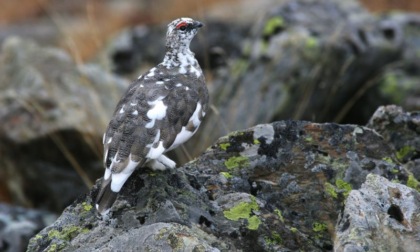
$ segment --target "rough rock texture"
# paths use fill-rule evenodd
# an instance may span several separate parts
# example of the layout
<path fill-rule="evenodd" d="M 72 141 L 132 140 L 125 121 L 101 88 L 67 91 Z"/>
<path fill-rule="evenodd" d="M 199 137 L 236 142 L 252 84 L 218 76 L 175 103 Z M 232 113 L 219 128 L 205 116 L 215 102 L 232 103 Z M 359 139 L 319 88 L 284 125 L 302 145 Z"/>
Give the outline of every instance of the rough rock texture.
<path fill-rule="evenodd" d="M 0 203 L 0 251 L 5 252 L 25 251 L 30 238 L 33 236 L 46 226 L 52 224 L 57 217 L 56 215 L 44 211 L 32 210 Z"/>
<path fill-rule="evenodd" d="M 282 121 L 271 124 L 262 124 L 246 130 L 238 131 L 220 139 L 201 156 L 178 169 L 164 172 L 153 172 L 146 169 L 136 171 L 130 178 L 108 216 L 102 219 L 97 216 L 91 202 L 96 195 L 99 184 L 95 185 L 90 194 L 69 206 L 58 220 L 31 239 L 28 251 L 47 251 L 51 249 L 90 251 L 94 249 L 110 251 L 132 249 L 172 249 L 176 251 L 284 251 L 300 249 L 306 251 L 326 251 L 334 249 L 332 238 L 339 212 L 352 189 L 359 189 L 369 172 L 406 183 L 408 175 L 393 160 L 393 151 L 379 134 L 369 128 L 353 125 L 319 124 L 302 121 Z"/>
<path fill-rule="evenodd" d="M 347 199 L 336 228 L 335 247 L 335 251 L 419 251 L 420 247 L 420 195 L 418 191 L 403 185 L 391 182 L 380 176 L 369 174 L 361 189 L 351 191 Z"/>
<path fill-rule="evenodd" d="M 228 59 L 228 67 L 222 67 L 213 72 L 211 94 L 215 110 L 209 114 L 200 131 L 198 137 L 186 144 L 192 156 L 196 156 L 200 150 L 194 151 L 197 143 L 207 146 L 220 136 L 231 131 L 252 126 L 261 123 L 287 119 L 300 119 L 321 122 L 331 121 L 349 123 L 365 124 L 378 106 L 393 103 L 410 103 L 410 110 L 420 109 L 418 105 L 418 66 L 419 34 L 419 15 L 374 16 L 367 12 L 354 1 L 328 0 L 317 1 L 309 0 L 300 0 L 272 6 L 261 22 L 248 23 L 251 34 L 241 40 L 242 53 L 240 57 Z M 182 160 L 188 160 L 182 153 L 176 152 Z M 230 51 L 229 47 L 224 51 Z"/>
<path fill-rule="evenodd" d="M 101 143 L 102 135 L 108 119 L 114 108 L 116 101 L 128 83 L 90 65 L 78 67 L 63 51 L 51 48 L 42 48 L 33 43 L 16 38 L 11 38 L 4 42 L 0 57 L 0 130 L 0 182 L 5 187 L 11 202 L 22 206 L 46 208 L 55 211 L 60 211 L 82 193 L 86 192 L 92 180 L 100 176 L 103 171 L 101 165 Z"/>
<path fill-rule="evenodd" d="M 406 112 L 401 107 L 393 105 L 379 107 L 370 120 L 367 126 L 379 132 L 395 151 L 395 155 L 398 161 L 402 163 L 405 168 L 413 174 L 409 175 L 410 186 L 419 190 L 420 190 L 420 183 L 416 182 L 420 179 L 420 112 Z"/>

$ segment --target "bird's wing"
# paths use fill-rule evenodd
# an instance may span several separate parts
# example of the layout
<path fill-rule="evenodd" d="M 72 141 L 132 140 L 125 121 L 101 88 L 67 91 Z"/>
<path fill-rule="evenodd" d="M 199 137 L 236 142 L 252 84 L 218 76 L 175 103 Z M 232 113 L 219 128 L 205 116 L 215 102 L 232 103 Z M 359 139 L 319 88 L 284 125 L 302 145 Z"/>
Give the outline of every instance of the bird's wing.
<path fill-rule="evenodd" d="M 182 75 L 174 76 L 172 74 L 170 79 L 160 75 L 159 79 L 166 80 L 158 82 L 163 84 L 156 84 L 156 79 L 148 79 L 143 77 L 132 84 L 117 106 L 113 116 L 106 131 L 104 138 L 104 160 L 105 166 L 112 174 L 132 172 L 137 166 L 141 165 L 149 159 L 155 159 L 165 152 L 188 140 L 193 134 L 198 127 L 204 115 L 199 93 L 191 84 L 191 77 Z M 201 81 L 204 83 L 203 79 L 192 80 L 195 81 Z"/>

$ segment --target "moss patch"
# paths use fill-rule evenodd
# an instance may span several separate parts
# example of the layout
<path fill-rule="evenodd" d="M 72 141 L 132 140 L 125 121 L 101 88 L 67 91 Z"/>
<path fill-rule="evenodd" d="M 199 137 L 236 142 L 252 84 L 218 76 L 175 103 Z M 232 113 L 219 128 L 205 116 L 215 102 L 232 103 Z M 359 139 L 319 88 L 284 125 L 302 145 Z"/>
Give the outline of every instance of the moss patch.
<path fill-rule="evenodd" d="M 75 226 L 68 226 L 70 227 L 65 227 L 60 231 L 59 231 L 55 229 L 49 231 L 48 233 L 48 237 L 50 240 L 55 239 L 70 241 L 81 233 L 86 233 L 90 231 L 88 229 Z"/>
<path fill-rule="evenodd" d="M 403 161 L 407 156 L 413 154 L 411 153 L 415 152 L 415 148 L 411 146 L 404 146 L 404 147 L 398 150 L 396 154 L 396 156 L 399 161 Z"/>
<path fill-rule="evenodd" d="M 255 215 L 253 215 L 253 211 L 258 211 L 259 207 L 256 201 L 255 197 L 252 197 L 251 202 L 241 202 L 235 206 L 230 209 L 223 212 L 223 213 L 225 217 L 226 218 L 230 220 L 237 221 L 240 219 L 246 219 L 248 222 L 248 229 L 253 230 L 257 230 L 260 224 L 261 224 L 261 220 Z"/>
<path fill-rule="evenodd" d="M 337 199 L 338 196 L 334 186 L 331 184 L 327 182 L 324 185 L 324 191 L 329 195 L 335 199 Z"/>
<path fill-rule="evenodd" d="M 229 172 L 220 172 L 221 176 L 222 175 L 227 179 L 229 179 L 233 177 Z"/>
<path fill-rule="evenodd" d="M 82 205 L 83 209 L 86 211 L 90 211 L 92 209 L 92 205 L 88 204 L 87 202 L 83 202 Z"/>
<path fill-rule="evenodd" d="M 352 188 L 351 184 L 348 183 L 343 180 L 339 179 L 337 179 L 335 183 L 337 187 L 338 190 L 342 191 L 345 198 L 347 198 L 347 197 L 352 189 Z"/>
<path fill-rule="evenodd" d="M 319 222 L 314 222 L 312 226 L 312 229 L 313 231 L 319 233 L 317 232 L 322 232 L 327 231 L 327 225 L 325 223 Z"/>
<path fill-rule="evenodd" d="M 263 35 L 264 37 L 268 37 L 274 34 L 279 30 L 284 27 L 284 21 L 282 17 L 276 16 L 278 17 L 269 18 L 271 19 L 267 20 L 266 24 L 263 30 Z"/>
<path fill-rule="evenodd" d="M 337 199 L 339 193 L 342 193 L 345 198 L 348 196 L 352 189 L 352 188 L 351 184 L 348 183 L 341 179 L 336 179 L 335 184 L 335 186 L 327 182 L 324 185 L 324 191 L 329 195 L 335 199 Z"/>
<path fill-rule="evenodd" d="M 226 151 L 227 149 L 230 145 L 230 143 L 224 143 L 220 144 L 220 147 L 221 149 Z"/>
<path fill-rule="evenodd" d="M 224 162 L 225 165 L 229 170 L 242 167 L 249 166 L 249 161 L 248 157 L 239 156 L 235 156 L 230 158 Z"/>
<path fill-rule="evenodd" d="M 274 211 L 278 217 L 280 221 L 284 223 L 284 216 L 283 218 L 282 213 L 279 209 L 275 209 Z"/>
<path fill-rule="evenodd" d="M 271 238 L 266 236 L 264 239 L 268 246 L 269 245 L 279 245 L 283 243 L 283 239 L 281 238 L 280 234 L 274 231 L 271 234 Z"/>
<path fill-rule="evenodd" d="M 420 192 L 420 183 L 411 173 L 408 177 L 407 184 L 407 186 L 416 190 Z"/>

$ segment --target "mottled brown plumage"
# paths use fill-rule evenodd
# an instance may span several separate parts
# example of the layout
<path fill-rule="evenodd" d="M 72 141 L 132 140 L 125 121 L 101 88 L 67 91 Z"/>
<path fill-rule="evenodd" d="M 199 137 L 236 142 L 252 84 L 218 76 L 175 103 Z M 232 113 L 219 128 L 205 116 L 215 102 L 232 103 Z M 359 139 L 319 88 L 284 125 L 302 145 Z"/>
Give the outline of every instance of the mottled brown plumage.
<path fill-rule="evenodd" d="M 163 154 L 188 140 L 197 130 L 207 110 L 209 97 L 202 71 L 189 47 L 191 41 L 202 24 L 189 18 L 180 18 L 170 23 L 168 27 L 166 47 L 167 51 L 163 62 L 153 68 L 133 82 L 121 99 L 117 106 L 103 138 L 104 148 L 104 164 L 106 169 L 101 189 L 97 197 L 97 208 L 99 212 L 103 213 L 111 207 L 119 191 L 132 172 L 138 167 L 148 166 L 153 169 L 161 170 L 175 167 L 175 163 Z"/>

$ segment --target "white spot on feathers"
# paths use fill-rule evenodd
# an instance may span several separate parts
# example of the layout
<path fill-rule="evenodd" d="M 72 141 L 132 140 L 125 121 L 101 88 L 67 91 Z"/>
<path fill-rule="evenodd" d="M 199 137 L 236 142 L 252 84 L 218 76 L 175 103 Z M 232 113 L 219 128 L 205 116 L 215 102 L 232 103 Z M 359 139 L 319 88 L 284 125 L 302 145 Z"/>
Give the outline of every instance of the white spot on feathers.
<path fill-rule="evenodd" d="M 174 86 L 179 87 L 183 86 L 183 84 L 182 83 L 178 83 Z"/>
<path fill-rule="evenodd" d="M 162 155 L 165 150 L 165 148 L 163 146 L 163 141 L 159 141 L 159 145 L 155 148 L 152 147 L 146 156 L 146 158 L 152 159 L 156 159 L 157 158 L 161 155 Z"/>
<path fill-rule="evenodd" d="M 151 128 L 154 126 L 155 122 L 155 120 L 159 120 L 163 119 L 166 115 L 167 106 L 164 104 L 162 100 L 165 97 L 159 97 L 158 99 L 152 102 L 147 102 L 150 103 L 148 104 L 153 106 L 147 113 L 148 118 L 149 118 L 152 120 L 146 124 L 145 127 L 147 128 Z"/>
<path fill-rule="evenodd" d="M 136 162 L 131 159 L 131 153 L 128 158 L 129 158 L 129 162 L 127 166 L 119 173 L 115 173 L 111 174 L 112 181 L 111 182 L 111 190 L 114 192 L 119 192 L 124 184 L 128 178 L 133 172 L 139 163 L 140 162 Z"/>
<path fill-rule="evenodd" d="M 140 84 L 140 87 L 143 88 L 145 86 L 142 84 Z"/>
<path fill-rule="evenodd" d="M 158 81 L 157 80 L 156 84 L 160 85 L 165 83 L 162 81 Z"/>
<path fill-rule="evenodd" d="M 197 103 L 197 106 L 192 116 L 189 121 L 192 121 L 194 126 L 197 127 L 199 126 L 201 122 L 199 116 L 200 111 L 201 113 L 201 109 L 202 107 L 200 103 Z"/>
<path fill-rule="evenodd" d="M 152 68 L 147 75 L 147 77 L 152 77 L 156 74 L 154 73 L 156 68 Z"/>
<path fill-rule="evenodd" d="M 110 137 L 107 142 L 107 144 L 111 143 L 112 141 L 112 137 Z"/>
<path fill-rule="evenodd" d="M 107 180 L 111 175 L 111 170 L 108 168 L 105 169 L 104 180 Z"/>
<path fill-rule="evenodd" d="M 182 127 L 181 132 L 178 133 L 173 143 L 168 149 L 167 151 L 171 150 L 182 144 L 192 137 L 194 133 L 194 132 L 189 131 L 185 128 L 187 127 Z"/>
<path fill-rule="evenodd" d="M 140 79 L 142 78 L 142 75 L 141 75 L 137 78 Z"/>
<path fill-rule="evenodd" d="M 184 89 L 188 91 L 189 89 L 189 87 L 184 87 L 186 88 Z"/>
<path fill-rule="evenodd" d="M 136 106 L 138 104 L 136 103 L 131 102 L 130 105 L 132 106 Z"/>
<path fill-rule="evenodd" d="M 119 112 L 120 114 L 124 113 L 124 106 L 126 105 L 123 105 L 120 110 Z"/>
<path fill-rule="evenodd" d="M 138 111 L 136 110 L 135 110 L 131 113 L 136 116 L 138 115 Z"/>

